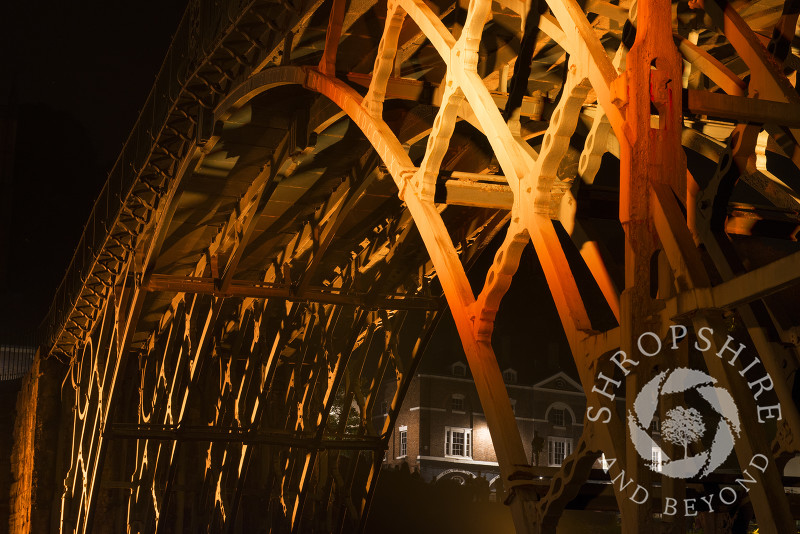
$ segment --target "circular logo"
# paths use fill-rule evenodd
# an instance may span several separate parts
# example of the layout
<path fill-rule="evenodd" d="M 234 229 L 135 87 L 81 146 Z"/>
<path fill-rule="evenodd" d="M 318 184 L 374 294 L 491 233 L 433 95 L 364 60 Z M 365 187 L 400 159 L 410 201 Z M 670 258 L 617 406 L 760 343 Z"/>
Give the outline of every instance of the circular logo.
<path fill-rule="evenodd" d="M 636 450 L 651 470 L 658 471 L 654 457 L 657 451 L 660 455 L 660 474 L 673 478 L 687 479 L 696 476 L 704 477 L 712 472 L 725 461 L 733 449 L 735 440 L 740 435 L 740 422 L 738 412 L 732 397 L 726 389 L 714 386 L 717 380 L 703 372 L 686 368 L 678 368 L 658 374 L 641 389 L 634 402 L 633 409 L 628 411 L 628 424 L 630 436 Z M 675 407 L 666 412 L 666 417 L 661 426 L 662 439 L 683 447 L 683 457 L 671 459 L 648 432 L 658 407 L 659 399 L 664 396 L 677 393 L 683 393 L 695 390 L 719 416 L 710 449 L 690 456 L 689 445 L 703 437 L 708 430 L 703 415 L 693 407 Z"/>

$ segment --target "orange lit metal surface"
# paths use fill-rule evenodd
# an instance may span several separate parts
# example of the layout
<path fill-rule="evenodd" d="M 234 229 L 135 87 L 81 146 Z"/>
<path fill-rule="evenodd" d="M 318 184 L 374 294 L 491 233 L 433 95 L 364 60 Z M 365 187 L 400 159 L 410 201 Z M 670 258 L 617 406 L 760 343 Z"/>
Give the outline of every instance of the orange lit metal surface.
<path fill-rule="evenodd" d="M 128 532 L 234 531 L 311 531 L 319 517 L 327 517 L 323 532 L 362 529 L 395 418 L 430 333 L 446 306 L 452 314 L 486 417 L 517 532 L 551 532 L 603 452 L 641 484 L 652 478 L 626 440 L 625 420 L 614 414 L 606 425 L 584 425 L 584 434 L 543 495 L 531 482 L 536 476 L 524 449 L 491 340 L 498 309 L 526 246 L 532 245 L 544 272 L 589 404 L 604 404 L 593 382 L 612 351 L 632 352 L 640 332 L 664 334 L 672 322 L 724 331 L 733 323 L 744 332 L 772 378 L 784 415 L 771 445 L 759 428 L 747 426 L 735 449 L 743 470 L 756 450 L 772 450 L 775 456 L 748 496 L 761 532 L 793 532 L 794 519 L 780 469 L 798 451 L 800 416 L 792 397 L 799 324 L 797 253 L 800 100 L 795 89 L 797 58 L 786 46 L 798 19 L 773 0 L 728 4 L 715 0 L 675 6 L 667 0 L 612 3 L 550 0 L 539 19 L 527 92 L 517 112 L 502 113 L 530 5 L 512 0 L 473 0 L 467 5 L 401 0 L 379 3 L 312 0 L 306 3 L 232 2 L 190 4 L 153 92 L 104 190 L 49 317 L 51 356 L 69 364 L 63 397 L 74 405 L 58 452 L 65 476 L 57 515 L 61 532 Z M 636 505 L 628 488 L 613 487 L 624 533 L 646 532 L 653 528 L 652 510 Z M 757 418 L 747 391 L 737 389 L 734 370 L 711 355 L 706 366 L 736 397 L 746 421 Z M 473 292 L 466 273 L 491 241 L 503 235 L 480 292 Z M 386 421 L 373 423 L 377 390 L 392 382 L 396 392 Z M 652 377 L 654 369 L 640 364 L 625 379 L 630 392 Z M 629 51 L 621 38 L 634 5 L 636 36 Z M 664 479 L 662 494 L 685 495 L 687 485 Z M 106 515 L 116 500 L 122 513 Z"/>

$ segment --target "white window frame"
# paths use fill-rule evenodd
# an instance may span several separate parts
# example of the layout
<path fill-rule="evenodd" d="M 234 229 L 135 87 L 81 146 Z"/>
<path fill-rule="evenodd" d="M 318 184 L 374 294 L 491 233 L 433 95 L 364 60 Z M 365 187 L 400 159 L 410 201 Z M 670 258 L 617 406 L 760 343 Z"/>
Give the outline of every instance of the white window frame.
<path fill-rule="evenodd" d="M 511 384 L 516 384 L 518 377 L 517 371 L 512 368 L 507 368 L 502 372 L 504 382 Z"/>
<path fill-rule="evenodd" d="M 561 407 L 555 407 L 551 409 L 551 415 L 554 427 L 565 428 L 566 426 L 566 409 Z M 557 422 L 556 414 L 560 414 L 561 422 Z"/>
<path fill-rule="evenodd" d="M 651 421 L 650 430 L 651 432 L 656 434 L 660 434 L 660 421 L 659 417 L 653 417 L 653 420 Z"/>
<path fill-rule="evenodd" d="M 472 459 L 472 454 L 473 443 L 472 440 L 472 428 L 445 427 L 445 457 L 456 458 L 465 458 Z M 463 449 L 463 454 L 454 454 L 454 448 L 453 437 L 461 433 L 461 438 Z"/>
<path fill-rule="evenodd" d="M 662 472 L 662 466 L 663 462 L 662 457 L 662 452 L 660 448 L 654 445 L 651 450 L 652 470 L 656 472 Z"/>
<path fill-rule="evenodd" d="M 405 458 L 407 455 L 407 426 L 399 426 L 399 454 L 398 458 Z"/>
<path fill-rule="evenodd" d="M 572 438 L 550 436 L 548 439 L 548 445 L 547 449 L 548 457 L 548 466 L 559 466 L 563 463 L 564 459 L 572 453 Z M 559 446 L 559 445 L 563 447 L 564 456 L 556 463 L 556 457 L 560 452 L 556 450 Z"/>
<path fill-rule="evenodd" d="M 450 401 L 450 408 L 452 412 L 457 413 L 465 413 L 465 398 L 463 394 L 452 394 Z M 455 402 L 460 400 L 461 407 L 456 409 Z"/>

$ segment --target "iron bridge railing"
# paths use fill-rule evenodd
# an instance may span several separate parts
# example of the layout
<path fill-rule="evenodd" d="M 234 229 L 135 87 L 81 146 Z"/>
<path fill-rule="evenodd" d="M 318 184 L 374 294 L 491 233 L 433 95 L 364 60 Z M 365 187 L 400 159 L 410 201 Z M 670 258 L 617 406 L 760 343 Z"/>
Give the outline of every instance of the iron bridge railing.
<path fill-rule="evenodd" d="M 0 330 L 0 382 L 15 380 L 19 379 L 27 374 L 33 363 L 36 350 L 39 345 L 39 340 L 36 333 L 26 332 L 13 332 Z"/>
<path fill-rule="evenodd" d="M 49 310 L 39 328 L 38 338 L 48 346 L 52 346 L 80 299 L 83 288 L 109 239 L 108 235 L 118 222 L 128 199 L 151 155 L 153 147 L 181 96 L 199 68 L 224 37 L 223 29 L 228 27 L 255 2 L 244 0 L 191 0 L 183 16 L 144 106 L 94 205 L 72 259 L 58 288 Z"/>

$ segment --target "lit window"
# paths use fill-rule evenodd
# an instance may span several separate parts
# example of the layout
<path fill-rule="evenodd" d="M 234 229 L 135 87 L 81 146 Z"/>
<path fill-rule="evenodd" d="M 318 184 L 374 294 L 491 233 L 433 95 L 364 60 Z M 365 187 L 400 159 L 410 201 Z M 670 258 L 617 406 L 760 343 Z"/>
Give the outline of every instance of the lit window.
<path fill-rule="evenodd" d="M 561 427 L 565 426 L 565 413 L 564 409 L 559 408 L 555 408 L 551 410 L 551 414 L 550 419 L 554 426 L 558 426 Z"/>
<path fill-rule="evenodd" d="M 445 456 L 467 458 L 471 458 L 471 429 L 446 427 L 445 442 Z"/>
<path fill-rule="evenodd" d="M 453 395 L 451 398 L 451 409 L 454 411 L 464 411 L 464 397 L 461 395 Z"/>
<path fill-rule="evenodd" d="M 400 456 L 402 457 L 407 456 L 407 427 L 401 427 L 399 432 L 400 450 Z"/>
<path fill-rule="evenodd" d="M 503 371 L 503 378 L 506 383 L 516 383 L 517 379 L 517 372 L 513 369 L 510 368 Z"/>
<path fill-rule="evenodd" d="M 658 447 L 652 447 L 651 454 L 652 465 L 652 469 L 657 472 L 662 472 L 662 450 Z"/>
<path fill-rule="evenodd" d="M 609 464 L 604 454 L 605 453 L 601 454 L 601 466 L 603 470 L 607 472 L 609 468 Z"/>
<path fill-rule="evenodd" d="M 564 460 L 572 451 L 572 442 L 570 438 L 552 437 L 548 437 L 548 460 L 550 466 L 556 466 L 561 465 Z"/>
<path fill-rule="evenodd" d="M 463 363 L 459 362 L 452 364 L 452 372 L 453 376 L 459 377 L 463 377 L 466 376 L 466 367 Z"/>

